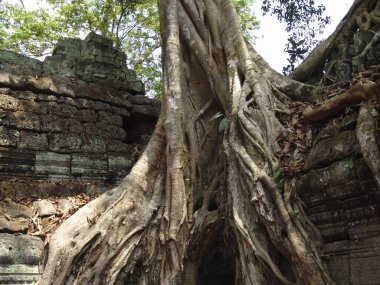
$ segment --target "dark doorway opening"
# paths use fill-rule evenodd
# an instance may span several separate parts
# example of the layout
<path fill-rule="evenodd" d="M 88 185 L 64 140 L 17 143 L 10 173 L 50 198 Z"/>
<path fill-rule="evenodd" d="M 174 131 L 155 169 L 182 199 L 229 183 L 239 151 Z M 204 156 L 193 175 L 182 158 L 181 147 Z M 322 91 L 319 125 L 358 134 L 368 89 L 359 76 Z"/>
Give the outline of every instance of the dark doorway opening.
<path fill-rule="evenodd" d="M 235 285 L 235 259 L 234 254 L 231 247 L 228 247 L 224 242 L 222 237 L 218 237 L 214 242 L 210 249 L 209 253 L 205 256 L 198 270 L 198 280 L 197 285 Z"/>
<path fill-rule="evenodd" d="M 145 144 L 148 142 L 151 135 L 152 134 L 156 124 L 156 119 L 145 116 L 138 113 L 133 113 L 129 116 L 123 118 L 123 127 L 127 134 L 126 139 L 126 143 L 130 144 L 132 143 Z"/>

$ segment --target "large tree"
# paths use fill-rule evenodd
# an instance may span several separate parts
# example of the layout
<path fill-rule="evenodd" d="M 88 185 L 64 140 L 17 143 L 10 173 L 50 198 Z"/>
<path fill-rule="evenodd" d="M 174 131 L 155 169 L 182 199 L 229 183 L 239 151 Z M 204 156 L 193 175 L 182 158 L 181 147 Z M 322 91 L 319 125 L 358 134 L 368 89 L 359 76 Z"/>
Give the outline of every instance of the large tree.
<path fill-rule="evenodd" d="M 331 52 L 339 48 L 358 28 L 357 18 L 364 10 L 368 12 L 378 8 L 372 0 L 356 0 L 332 36 L 320 45 L 290 77 L 282 76 L 271 69 L 243 36 L 236 11 L 232 0 L 159 0 L 161 33 L 164 93 L 160 118 L 150 141 L 139 160 L 121 185 L 105 193 L 82 208 L 59 227 L 50 240 L 46 265 L 39 284 L 197 284 L 199 269 L 215 244 L 222 240 L 232 260 L 235 284 L 333 284 L 320 253 L 318 233 L 306 219 L 298 219 L 295 214 L 303 211 L 292 180 L 279 180 L 281 166 L 277 155 L 280 149 L 278 135 L 291 135 L 278 117 L 289 110 L 292 101 L 310 101 L 329 88 L 304 84 L 307 79 L 319 75 Z M 327 104 L 326 108 L 309 113 L 309 118 L 318 118 L 338 104 Z M 372 93 L 372 86 L 365 85 L 362 92 L 353 93 Z M 284 271 L 284 264 L 292 270 Z M 376 165 L 372 169 L 376 175 Z"/>

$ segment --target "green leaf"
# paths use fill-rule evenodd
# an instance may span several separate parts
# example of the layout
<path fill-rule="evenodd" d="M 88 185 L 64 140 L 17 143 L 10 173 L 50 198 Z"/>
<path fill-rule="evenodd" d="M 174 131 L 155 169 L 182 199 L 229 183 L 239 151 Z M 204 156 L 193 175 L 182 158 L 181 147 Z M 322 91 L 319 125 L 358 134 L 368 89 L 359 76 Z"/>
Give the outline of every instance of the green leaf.
<path fill-rule="evenodd" d="M 229 119 L 227 118 L 223 118 L 219 124 L 218 129 L 219 133 L 221 133 L 225 130 L 229 123 Z"/>

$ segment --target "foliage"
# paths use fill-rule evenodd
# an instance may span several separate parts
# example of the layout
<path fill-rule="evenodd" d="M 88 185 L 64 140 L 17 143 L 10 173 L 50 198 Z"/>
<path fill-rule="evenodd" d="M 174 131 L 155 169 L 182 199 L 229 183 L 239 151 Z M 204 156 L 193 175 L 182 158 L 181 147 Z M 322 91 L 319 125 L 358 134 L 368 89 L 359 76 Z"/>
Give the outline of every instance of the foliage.
<path fill-rule="evenodd" d="M 238 14 L 240 17 L 240 23 L 245 37 L 250 41 L 254 40 L 253 36 L 254 32 L 259 26 L 259 22 L 256 18 L 253 10 L 252 9 L 253 4 L 256 0 L 235 0 L 233 1 L 236 7 Z"/>
<path fill-rule="evenodd" d="M 116 47 L 124 51 L 127 55 L 127 63 L 130 68 L 135 70 L 141 76 L 152 96 L 159 94 L 161 90 L 161 65 L 158 52 L 160 47 L 159 32 L 159 21 L 156 0 L 106 0 L 102 1 L 96 0 L 45 0 L 39 2 L 40 6 L 36 9 L 31 11 L 26 11 L 24 7 L 18 3 L 9 1 L 1 4 L 0 9 L 0 48 L 11 50 L 32 56 L 39 57 L 50 53 L 57 40 L 62 37 L 82 37 L 93 31 L 110 38 L 116 43 Z"/>
<path fill-rule="evenodd" d="M 26 11 L 23 6 L 17 3 L 15 4 L 10 4 L 6 2 L 0 5 L 0 48 L 20 52 L 28 55 L 37 57 L 45 55 L 52 47 L 56 41 L 60 38 L 62 34 L 66 35 L 70 35 L 69 31 L 62 30 L 60 23 L 60 19 L 51 16 L 50 10 L 42 9 Z"/>
<path fill-rule="evenodd" d="M 295 65 L 300 59 L 304 59 L 305 54 L 316 44 L 315 36 L 322 32 L 325 27 L 330 21 L 330 17 L 324 16 L 325 8 L 323 5 L 317 5 L 316 0 L 263 0 L 262 8 L 264 13 L 269 13 L 272 15 L 276 15 L 278 20 L 286 23 L 286 32 L 290 33 L 285 50 L 289 55 L 288 61 L 289 65 L 283 68 L 283 74 L 290 74 L 294 69 Z"/>
<path fill-rule="evenodd" d="M 127 65 L 141 76 L 151 96 L 159 97 L 162 89 L 160 52 L 159 21 L 156 0 L 49 0 L 39 1 L 40 5 L 36 10 L 26 11 L 24 7 L 14 1 L 2 3 L 0 7 L 0 48 L 12 50 L 36 57 L 48 54 L 58 39 L 62 37 L 76 37 L 83 36 L 92 31 L 99 33 L 114 40 L 116 47 L 124 51 L 127 55 Z M 315 42 L 315 35 L 328 23 L 329 19 L 322 16 L 324 9 L 322 5 L 316 6 L 314 0 L 263 0 L 263 12 L 276 15 L 279 20 L 287 23 L 287 32 L 291 33 L 286 49 L 289 55 L 289 64 L 284 70 L 284 74 L 289 74 L 294 68 L 297 61 L 303 57 Z M 234 0 L 240 18 L 243 31 L 248 40 L 254 40 L 253 32 L 259 24 L 251 7 L 255 0 Z"/>

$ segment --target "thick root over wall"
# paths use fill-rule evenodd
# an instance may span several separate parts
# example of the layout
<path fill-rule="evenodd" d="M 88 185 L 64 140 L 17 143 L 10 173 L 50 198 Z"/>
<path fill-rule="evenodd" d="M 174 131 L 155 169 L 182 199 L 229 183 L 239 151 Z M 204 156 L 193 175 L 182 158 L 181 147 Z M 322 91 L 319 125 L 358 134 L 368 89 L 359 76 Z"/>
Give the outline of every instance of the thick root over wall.
<path fill-rule="evenodd" d="M 150 142 L 138 162 L 120 186 L 107 192 L 78 211 L 55 232 L 50 241 L 45 269 L 38 285 L 85 284 L 199 284 L 199 268 L 216 240 L 222 238 L 234 254 L 234 284 L 333 284 L 321 258 L 318 246 L 318 234 L 308 222 L 297 218 L 293 213 L 304 211 L 295 192 L 294 181 L 288 181 L 280 188 L 271 177 L 278 167 L 276 135 L 285 130 L 276 116 L 277 110 L 286 110 L 290 100 L 288 96 L 299 97 L 306 90 L 311 93 L 317 88 L 281 76 L 270 69 L 243 37 L 236 12 L 231 0 L 199 0 L 195 1 L 161 0 L 159 4 L 162 38 L 164 78 L 164 96 L 160 118 Z M 284 270 L 279 263 L 288 265 L 291 270 Z M 293 94 L 285 94 L 285 90 L 292 90 Z"/>

